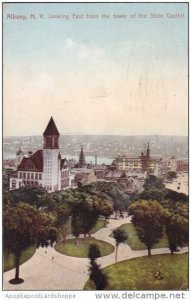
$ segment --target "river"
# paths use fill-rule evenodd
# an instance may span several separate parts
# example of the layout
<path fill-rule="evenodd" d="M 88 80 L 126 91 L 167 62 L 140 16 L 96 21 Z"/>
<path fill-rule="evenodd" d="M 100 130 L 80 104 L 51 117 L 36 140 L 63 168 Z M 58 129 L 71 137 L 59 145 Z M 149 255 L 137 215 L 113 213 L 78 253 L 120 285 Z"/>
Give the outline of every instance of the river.
<path fill-rule="evenodd" d="M 113 160 L 112 158 L 104 157 L 99 157 L 98 155 L 97 160 L 97 165 L 101 165 L 104 164 L 109 165 L 111 164 Z M 85 161 L 86 163 L 90 163 L 95 164 L 95 156 L 85 156 Z M 9 160 L 13 159 L 16 159 L 16 155 L 14 154 L 9 154 L 5 153 L 3 157 L 4 160 L 11 159 Z M 61 157 L 68 159 L 73 159 L 77 161 L 79 161 L 79 156 L 65 155 Z"/>

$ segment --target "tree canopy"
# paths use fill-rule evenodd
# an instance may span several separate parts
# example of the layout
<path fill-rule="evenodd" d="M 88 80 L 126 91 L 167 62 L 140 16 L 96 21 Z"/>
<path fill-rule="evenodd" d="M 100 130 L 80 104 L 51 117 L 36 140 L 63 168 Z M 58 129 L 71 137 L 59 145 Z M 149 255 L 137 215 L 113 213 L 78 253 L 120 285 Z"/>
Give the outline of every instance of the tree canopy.
<path fill-rule="evenodd" d="M 168 213 L 166 216 L 165 221 L 166 233 L 168 238 L 169 244 L 169 248 L 172 255 L 177 249 L 177 247 L 183 247 L 185 243 L 187 243 L 189 239 L 189 231 L 188 212 L 187 207 L 185 204 L 179 203 L 175 203 L 168 209 Z"/>
<path fill-rule="evenodd" d="M 128 237 L 127 233 L 124 229 L 120 228 L 117 228 L 113 230 L 112 233 L 114 240 L 115 238 L 116 244 L 116 252 L 115 259 L 117 263 L 117 257 L 118 247 L 120 243 L 124 243 L 126 242 Z"/>
<path fill-rule="evenodd" d="M 20 257 L 22 253 L 25 249 L 31 245 L 42 246 L 46 246 L 50 243 L 51 245 L 56 239 L 57 231 L 52 225 L 51 218 L 44 212 L 40 210 L 36 210 L 31 206 L 27 204 L 21 203 L 16 206 L 12 207 L 8 207 L 4 210 L 3 215 L 3 244 L 8 253 L 10 251 L 15 255 L 15 265 L 16 269 L 15 278 L 17 281 L 19 278 L 19 267 Z"/>
<path fill-rule="evenodd" d="M 161 238 L 164 230 L 164 219 L 166 215 L 167 211 L 159 204 L 159 202 L 152 200 L 140 200 L 133 202 L 129 209 L 130 216 L 131 214 L 132 216 L 132 222 L 134 225 L 140 239 L 147 247 L 148 251 L 148 255 L 150 255 L 152 246 Z"/>

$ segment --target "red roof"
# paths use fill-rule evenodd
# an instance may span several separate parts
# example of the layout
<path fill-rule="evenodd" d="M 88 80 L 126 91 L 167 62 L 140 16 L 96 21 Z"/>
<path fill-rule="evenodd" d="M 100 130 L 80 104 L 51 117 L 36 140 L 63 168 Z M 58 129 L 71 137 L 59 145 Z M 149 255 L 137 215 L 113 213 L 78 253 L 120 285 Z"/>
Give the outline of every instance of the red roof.
<path fill-rule="evenodd" d="M 17 172 L 13 172 L 15 173 L 11 173 L 11 177 L 17 178 L 18 176 Z"/>
<path fill-rule="evenodd" d="M 43 134 L 44 136 L 49 135 L 58 135 L 59 137 L 59 133 L 54 121 L 52 117 L 51 117 L 49 122 Z"/>
<path fill-rule="evenodd" d="M 24 157 L 21 162 L 19 166 L 18 165 L 18 170 L 32 170 L 40 172 L 44 171 L 43 170 L 43 155 L 42 150 L 38 150 L 38 151 L 34 153 L 31 157 Z"/>
<path fill-rule="evenodd" d="M 43 171 L 43 151 L 41 150 L 39 150 L 33 154 L 31 158 L 35 165 L 37 169 Z"/>

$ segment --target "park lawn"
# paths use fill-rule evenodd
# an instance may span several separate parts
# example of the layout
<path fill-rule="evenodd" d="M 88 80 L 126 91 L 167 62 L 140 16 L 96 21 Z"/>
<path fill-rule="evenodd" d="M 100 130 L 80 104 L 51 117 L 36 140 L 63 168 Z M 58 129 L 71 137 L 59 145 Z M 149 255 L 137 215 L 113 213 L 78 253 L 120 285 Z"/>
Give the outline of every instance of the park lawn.
<path fill-rule="evenodd" d="M 75 239 L 67 239 L 66 242 L 57 243 L 55 247 L 55 250 L 62 254 L 75 257 L 87 258 L 88 257 L 89 245 L 91 244 L 95 244 L 99 247 L 101 254 L 101 256 L 105 256 L 111 254 L 114 250 L 114 246 L 109 243 L 93 238 L 79 238 L 79 246 L 76 245 L 76 243 Z"/>
<path fill-rule="evenodd" d="M 128 224 L 124 224 L 119 228 L 125 229 L 128 234 L 128 238 L 127 242 L 133 251 L 134 250 L 143 250 L 148 248 L 139 240 L 139 239 L 135 228 L 133 224 L 129 223 Z M 160 241 L 151 248 L 167 248 L 168 246 L 168 240 L 166 234 L 164 233 L 163 237 L 159 240 Z"/>
<path fill-rule="evenodd" d="M 4 256 L 3 271 L 5 272 L 10 270 L 14 268 L 15 268 L 14 259 L 14 255 L 11 253 L 10 252 L 8 256 L 6 252 L 4 252 Z M 29 247 L 25 250 L 21 256 L 20 262 L 20 266 L 22 264 L 31 258 L 34 254 L 36 250 L 36 248 L 35 246 L 31 246 Z"/>
<path fill-rule="evenodd" d="M 142 257 L 128 260 L 114 264 L 102 269 L 104 273 L 108 276 L 108 285 L 105 290 L 184 290 L 188 289 L 188 254 L 186 253 L 184 254 L 167 254 Z M 84 286 L 84 290 L 95 290 L 95 287 L 89 279 Z M 160 272 L 164 279 L 157 279 L 155 276 L 157 272 Z"/>
<path fill-rule="evenodd" d="M 92 234 L 96 233 L 97 231 L 105 227 L 104 224 L 105 222 L 106 225 L 106 227 L 109 222 L 107 220 L 106 223 L 104 219 L 98 219 L 97 223 L 96 224 L 92 229 L 90 232 Z"/>

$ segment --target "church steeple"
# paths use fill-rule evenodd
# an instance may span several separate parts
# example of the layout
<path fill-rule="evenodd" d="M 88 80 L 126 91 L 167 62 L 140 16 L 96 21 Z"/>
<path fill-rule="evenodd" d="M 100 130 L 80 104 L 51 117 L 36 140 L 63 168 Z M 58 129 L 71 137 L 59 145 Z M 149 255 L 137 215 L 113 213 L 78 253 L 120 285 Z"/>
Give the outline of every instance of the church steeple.
<path fill-rule="evenodd" d="M 59 133 L 54 121 L 52 117 L 51 117 L 49 122 L 43 134 L 44 138 L 44 149 L 59 149 Z"/>
<path fill-rule="evenodd" d="M 85 166 L 85 159 L 83 151 L 83 145 L 81 145 L 81 150 L 79 158 L 79 167 L 81 168 Z"/>
<path fill-rule="evenodd" d="M 150 157 L 150 153 L 149 142 L 148 144 L 146 154 L 147 157 Z"/>

